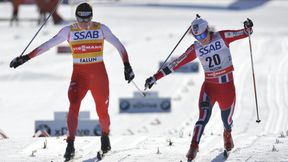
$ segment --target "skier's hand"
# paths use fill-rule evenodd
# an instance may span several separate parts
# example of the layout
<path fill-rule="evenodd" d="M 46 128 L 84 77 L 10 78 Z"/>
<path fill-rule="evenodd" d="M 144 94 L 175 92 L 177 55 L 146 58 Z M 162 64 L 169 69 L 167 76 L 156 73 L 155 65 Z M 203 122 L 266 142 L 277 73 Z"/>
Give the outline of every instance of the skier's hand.
<path fill-rule="evenodd" d="M 252 28 L 253 26 L 253 24 L 252 19 L 251 21 L 248 17 L 246 21 L 244 21 L 243 25 L 244 23 L 244 28 L 247 34 L 250 33 L 250 36 L 253 32 Z"/>
<path fill-rule="evenodd" d="M 244 21 L 244 28 L 246 29 L 254 27 L 253 26 L 253 24 L 252 19 L 251 21 L 248 17 L 247 20 Z"/>
<path fill-rule="evenodd" d="M 145 89 L 149 88 L 149 89 L 156 83 L 156 79 L 153 75 L 152 77 L 147 78 L 144 86 L 145 86 Z"/>
<path fill-rule="evenodd" d="M 28 61 L 30 59 L 28 55 L 23 55 L 25 56 L 19 56 L 13 59 L 10 63 L 10 68 L 16 68 L 21 65 Z"/>
<path fill-rule="evenodd" d="M 127 83 L 129 83 L 133 80 L 135 76 L 131 66 L 129 62 L 125 62 L 127 63 L 124 63 L 124 70 L 125 80 L 129 82 Z"/>

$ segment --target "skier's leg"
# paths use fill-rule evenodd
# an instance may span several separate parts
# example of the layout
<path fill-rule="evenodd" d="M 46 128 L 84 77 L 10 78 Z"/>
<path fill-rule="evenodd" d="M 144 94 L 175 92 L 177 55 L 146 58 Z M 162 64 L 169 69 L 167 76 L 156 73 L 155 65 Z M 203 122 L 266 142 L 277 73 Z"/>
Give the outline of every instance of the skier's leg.
<path fill-rule="evenodd" d="M 93 96 L 96 106 L 96 110 L 99 118 L 99 122 L 102 130 L 101 141 L 101 150 L 105 153 L 112 149 L 111 148 L 109 137 L 110 127 L 110 119 L 108 111 L 109 103 L 109 84 L 107 75 L 106 70 L 103 69 L 102 71 L 98 71 L 97 74 L 98 76 L 97 81 L 95 80 L 93 85 L 91 85 L 91 92 Z"/>
<path fill-rule="evenodd" d="M 68 134 L 67 141 L 75 139 L 76 131 L 78 124 L 78 116 L 81 103 L 82 100 L 85 96 L 88 90 L 86 86 L 85 87 L 85 82 L 79 80 L 82 80 L 80 79 L 79 79 L 75 81 L 72 80 L 69 87 L 68 94 L 69 99 L 70 103 L 69 111 L 67 119 L 68 130 Z"/>
<path fill-rule="evenodd" d="M 231 106 L 231 107 L 225 110 L 221 110 L 221 117 L 223 122 L 224 128 L 223 136 L 224 144 L 224 148 L 228 151 L 230 151 L 234 146 L 234 144 L 231 132 L 232 132 L 232 130 L 231 128 L 233 123 L 232 116 L 234 111 L 235 101 Z"/>
<path fill-rule="evenodd" d="M 108 76 L 106 75 L 100 75 L 98 72 L 99 78 L 96 79 L 100 80 L 101 77 L 101 81 L 95 81 L 95 84 L 93 84 L 93 88 L 91 88 L 91 92 L 95 102 L 96 107 L 96 111 L 98 115 L 100 124 L 102 130 L 102 134 L 109 134 L 110 128 L 110 118 L 108 113 L 109 99 L 109 88 L 108 79 L 104 76 Z"/>
<path fill-rule="evenodd" d="M 110 150 L 111 150 L 110 140 L 109 140 L 110 122 L 110 118 L 108 113 L 109 99 L 109 90 L 107 87 L 105 91 L 101 91 L 104 93 L 101 96 L 97 95 L 97 96 L 92 92 L 94 99 L 96 102 L 96 110 L 99 117 L 99 121 L 101 128 L 102 132 L 101 137 L 101 150 L 105 153 Z"/>
<path fill-rule="evenodd" d="M 200 142 L 201 137 L 204 131 L 204 129 L 210 118 L 212 110 L 212 108 L 215 102 L 214 99 L 210 99 L 212 98 L 208 96 L 206 92 L 205 83 L 204 83 L 201 90 L 199 100 L 199 116 L 198 120 L 195 125 L 192 139 L 191 143 L 190 148 L 186 156 L 189 159 L 187 160 L 192 160 L 196 157 L 198 150 L 198 145 Z"/>
<path fill-rule="evenodd" d="M 56 9 L 54 13 L 52 15 L 53 20 L 54 24 L 61 24 L 63 21 L 62 17 L 58 14 L 57 9 Z M 57 7 L 58 1 L 59 0 L 50 0 L 47 4 L 47 10 L 48 8 L 49 12 L 52 12 L 55 8 L 55 7 L 59 8 Z"/>
<path fill-rule="evenodd" d="M 219 87 L 219 91 L 221 92 L 216 95 L 216 99 L 218 102 L 219 106 L 221 110 L 221 116 L 225 130 L 226 130 L 229 132 L 231 132 L 231 127 L 233 122 L 232 117 L 233 116 L 236 99 L 236 96 L 234 82 L 232 81 L 229 82 L 224 84 Z"/>
<path fill-rule="evenodd" d="M 21 4 L 20 0 L 13 0 L 11 1 L 13 6 L 13 11 L 12 16 L 10 20 L 10 25 L 12 26 L 13 25 L 13 21 L 15 21 L 17 26 L 18 24 L 18 20 L 19 22 L 18 17 L 18 13 L 20 2 Z"/>
<path fill-rule="evenodd" d="M 195 125 L 193 135 L 192 141 L 194 141 L 199 144 L 201 137 L 204 131 L 204 129 L 210 118 L 212 112 L 212 108 L 215 102 L 215 100 L 209 96 L 208 95 L 205 89 L 205 82 L 203 85 L 200 93 L 198 106 L 199 108 L 199 116 L 198 120 Z"/>
<path fill-rule="evenodd" d="M 64 157 L 66 160 L 70 160 L 75 154 L 74 141 L 78 124 L 78 115 L 80 107 L 81 102 L 87 92 L 87 88 L 84 85 L 85 82 L 80 82 L 81 79 L 73 79 L 74 76 L 76 78 L 74 74 L 72 77 L 68 92 L 68 95 L 70 103 L 69 111 L 67 119 L 68 130 L 67 145 Z"/>
<path fill-rule="evenodd" d="M 231 132 L 232 132 L 232 129 L 231 129 L 233 122 L 232 118 L 234 110 L 235 104 L 235 102 L 233 102 L 231 106 L 228 108 L 224 110 L 221 110 L 221 116 L 223 123 L 224 127 L 223 138 L 224 142 L 224 146 L 225 150 L 229 151 L 233 149 L 234 145 L 234 144 Z"/>
<path fill-rule="evenodd" d="M 218 102 L 221 110 L 221 116 L 224 127 L 223 139 L 224 141 L 224 148 L 228 151 L 230 151 L 234 146 L 233 140 L 231 132 L 232 132 L 232 127 L 233 121 L 232 119 L 234 111 L 236 99 L 234 83 L 232 82 L 225 84 L 224 86 L 223 84 L 223 89 L 222 87 L 224 93 L 220 95 L 220 98 Z"/>
<path fill-rule="evenodd" d="M 232 106 L 230 106 L 224 110 L 221 110 L 221 116 L 224 127 L 226 131 L 231 132 L 232 130 L 232 126 L 233 122 L 232 118 L 234 111 L 235 106 L 235 102 L 234 102 L 230 105 Z"/>

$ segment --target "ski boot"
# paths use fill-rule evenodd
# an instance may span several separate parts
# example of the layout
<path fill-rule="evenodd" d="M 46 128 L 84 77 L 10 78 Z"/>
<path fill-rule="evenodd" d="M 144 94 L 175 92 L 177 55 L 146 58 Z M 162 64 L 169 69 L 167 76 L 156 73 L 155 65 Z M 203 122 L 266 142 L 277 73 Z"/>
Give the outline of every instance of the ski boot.
<path fill-rule="evenodd" d="M 102 134 L 101 137 L 101 149 L 104 154 L 111 150 L 111 147 L 109 138 L 108 134 Z"/>
<path fill-rule="evenodd" d="M 66 160 L 67 161 L 68 161 L 73 158 L 75 154 L 74 141 L 72 140 L 68 141 L 67 140 L 67 145 L 66 150 L 64 156 L 64 157 Z"/>
<path fill-rule="evenodd" d="M 196 156 L 198 151 L 199 151 L 198 143 L 197 143 L 194 141 L 192 141 L 190 147 L 190 148 L 187 154 L 186 155 L 186 156 L 188 160 L 188 162 L 193 161 L 191 160 L 195 159 Z"/>
<path fill-rule="evenodd" d="M 231 132 L 229 132 L 225 130 L 224 131 L 223 135 L 224 143 L 224 149 L 229 152 L 230 151 L 234 148 L 234 145 L 232 137 Z"/>

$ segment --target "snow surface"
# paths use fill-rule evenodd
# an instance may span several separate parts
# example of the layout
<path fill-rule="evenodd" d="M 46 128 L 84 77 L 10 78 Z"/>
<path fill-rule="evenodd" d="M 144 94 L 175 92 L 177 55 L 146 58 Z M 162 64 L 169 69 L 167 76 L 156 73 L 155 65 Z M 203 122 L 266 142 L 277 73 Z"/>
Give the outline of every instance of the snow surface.
<path fill-rule="evenodd" d="M 102 22 L 109 26 L 125 45 L 129 53 L 130 61 L 136 74 L 135 82 L 142 88 L 146 78 L 153 74 L 157 71 L 159 61 L 166 58 L 194 18 L 196 13 L 207 19 L 217 30 L 242 28 L 242 22 L 248 17 L 252 19 L 255 24 L 252 42 L 261 123 L 256 123 L 256 114 L 248 39 L 241 40 L 230 45 L 235 68 L 235 82 L 237 93 L 237 100 L 234 121 L 233 133 L 235 148 L 230 156 L 226 161 L 271 161 L 275 162 L 288 161 L 288 53 L 288 20 L 284 17 L 288 15 L 288 1 L 233 1 L 229 0 L 213 1 L 184 1 L 170 0 L 152 1 L 129 0 L 116 3 L 97 3 L 93 5 L 95 15 L 94 20 Z M 63 154 L 66 146 L 65 137 L 33 138 L 35 120 L 52 120 L 54 111 L 67 111 L 69 103 L 67 93 L 72 67 L 71 55 L 57 55 L 55 47 L 41 56 L 30 61 L 19 68 L 13 70 L 8 67 L 11 60 L 22 52 L 39 27 L 35 22 L 20 22 L 19 26 L 10 27 L 8 21 L 0 21 L 1 44 L 0 67 L 0 128 L 10 138 L 0 140 L 0 161 L 8 162 L 31 161 L 63 161 Z M 138 114 L 119 114 L 118 98 L 123 97 L 131 97 L 136 88 L 131 84 L 127 84 L 124 80 L 122 63 L 117 51 L 107 43 L 104 57 L 110 81 L 110 95 L 111 137 L 112 151 L 102 162 L 165 162 L 186 161 L 185 155 L 188 150 L 194 125 L 198 117 L 198 111 L 197 104 L 199 92 L 203 79 L 203 70 L 198 74 L 173 74 L 162 79 L 152 89 L 159 92 L 160 96 L 172 98 L 172 112 L 163 114 L 152 113 Z M 210 161 L 217 162 L 224 161 L 222 154 L 223 148 L 222 134 L 223 130 L 219 108 L 215 105 L 210 121 L 207 125 L 200 146 L 200 150 L 195 161 L 203 162 Z M 100 137 L 77 137 L 75 145 L 77 154 L 83 156 L 75 161 L 94 162 L 96 153 L 100 146 Z M 50 20 L 27 50 L 30 51 L 57 33 L 62 26 L 54 26 Z M 92 119 L 97 119 L 94 103 L 89 92 L 81 104 L 81 111 L 91 111 Z M 35 6 L 25 5 L 20 7 L 20 18 L 37 18 Z M 188 34 L 172 56 L 179 56 L 195 40 Z M 59 12 L 66 19 L 73 19 L 75 5 L 61 5 Z M 11 3 L 0 3 L 0 18 L 9 18 L 12 11 Z M 43 149 L 45 139 L 47 143 L 47 148 Z"/>

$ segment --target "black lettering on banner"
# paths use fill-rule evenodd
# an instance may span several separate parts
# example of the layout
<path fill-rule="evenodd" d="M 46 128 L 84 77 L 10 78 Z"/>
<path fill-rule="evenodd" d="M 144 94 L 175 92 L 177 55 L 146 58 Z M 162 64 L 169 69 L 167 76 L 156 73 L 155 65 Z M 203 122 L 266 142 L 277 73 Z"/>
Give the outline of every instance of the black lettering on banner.
<path fill-rule="evenodd" d="M 62 127 L 60 131 L 61 133 L 61 135 L 63 135 L 67 134 L 68 128 L 66 127 Z"/>
<path fill-rule="evenodd" d="M 56 128 L 55 133 L 54 135 L 57 136 L 62 136 L 64 134 L 61 134 L 60 130 L 57 130 Z"/>
<path fill-rule="evenodd" d="M 209 62 L 209 68 L 211 68 L 215 66 L 213 65 L 217 65 L 221 64 L 221 60 L 219 55 L 217 54 L 216 54 L 211 57 L 206 57 L 206 59 L 205 60 Z"/>

